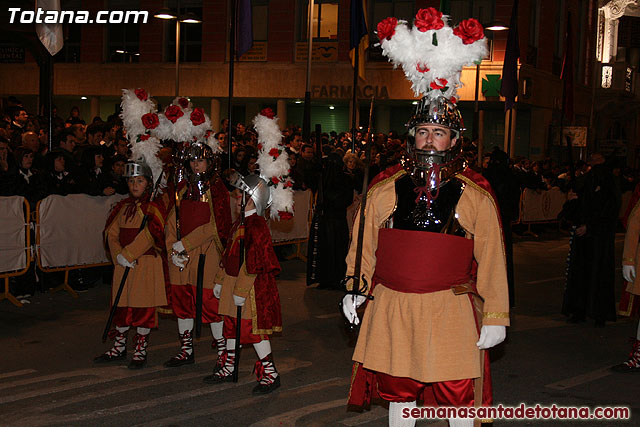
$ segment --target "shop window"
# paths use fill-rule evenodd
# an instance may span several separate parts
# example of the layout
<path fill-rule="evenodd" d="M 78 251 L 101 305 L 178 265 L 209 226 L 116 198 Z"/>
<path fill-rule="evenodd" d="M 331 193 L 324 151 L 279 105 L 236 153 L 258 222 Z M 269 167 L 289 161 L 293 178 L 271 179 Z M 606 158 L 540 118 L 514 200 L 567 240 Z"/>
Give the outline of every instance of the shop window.
<path fill-rule="evenodd" d="M 202 57 L 202 23 L 180 23 L 180 62 L 200 62 Z M 169 20 L 165 23 L 166 44 L 167 48 L 165 57 L 167 62 L 175 62 L 176 38 L 176 24 L 175 20 Z M 193 14 L 197 19 L 202 19 L 202 0 L 180 0 L 180 8 L 179 15 Z M 177 0 L 170 0 L 167 7 L 173 11 L 177 10 Z"/>
<path fill-rule="evenodd" d="M 338 18 L 339 4 L 338 0 L 318 0 L 314 2 L 313 19 L 312 32 L 314 40 L 323 41 L 337 40 L 338 36 Z M 301 8 L 300 23 L 300 33 L 299 40 L 303 41 L 307 40 L 308 24 L 308 4 L 304 4 Z"/>
<path fill-rule="evenodd" d="M 107 53 L 106 57 L 108 62 L 119 62 L 128 63 L 139 62 L 140 50 L 139 41 L 140 27 L 140 23 L 128 23 L 126 24 L 108 24 L 107 29 Z M 108 10 L 140 10 L 139 1 L 123 0 L 108 0 Z"/>

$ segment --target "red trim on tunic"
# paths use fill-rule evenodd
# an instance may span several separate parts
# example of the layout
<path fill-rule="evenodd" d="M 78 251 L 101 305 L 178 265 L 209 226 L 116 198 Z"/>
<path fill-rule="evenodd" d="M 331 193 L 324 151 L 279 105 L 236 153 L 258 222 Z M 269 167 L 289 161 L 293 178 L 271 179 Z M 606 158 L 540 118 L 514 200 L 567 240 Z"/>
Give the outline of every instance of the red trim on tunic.
<path fill-rule="evenodd" d="M 196 287 L 188 284 L 186 285 L 171 285 L 172 304 L 171 306 L 176 317 L 184 319 L 195 319 Z M 203 288 L 202 323 L 216 323 L 223 320 L 223 316 L 218 314 L 219 300 L 213 294 L 213 289 Z"/>
<path fill-rule="evenodd" d="M 382 283 L 387 287 L 399 292 L 416 293 L 429 293 L 448 289 L 452 286 L 472 282 L 473 258 L 473 240 L 457 236 L 431 232 L 390 229 L 386 228 L 379 230 L 378 238 L 378 247 L 376 251 L 376 267 L 373 277 L 373 282 Z"/>
<path fill-rule="evenodd" d="M 157 326 L 156 321 L 156 308 L 154 307 L 145 308 L 133 307 L 117 307 L 114 315 L 113 324 L 117 327 L 129 326 L 134 327 L 154 328 Z"/>
<path fill-rule="evenodd" d="M 119 242 L 122 247 L 126 246 L 133 242 L 140 232 L 139 228 L 129 228 L 121 227 L 119 233 Z M 143 255 L 149 255 L 156 256 L 156 253 L 153 248 L 148 249 Z"/>
<path fill-rule="evenodd" d="M 376 373 L 379 394 L 382 399 L 392 402 L 410 402 L 415 401 L 422 396 L 421 401 L 433 401 L 438 406 L 452 406 L 457 407 L 470 406 L 474 406 L 474 387 L 472 379 L 468 379 L 439 382 L 430 384 L 424 383 L 405 377 L 396 377 L 382 373 Z"/>
<path fill-rule="evenodd" d="M 241 319 L 241 333 L 240 344 L 254 344 L 264 340 L 268 340 L 268 335 L 257 335 L 252 333 L 252 319 Z M 228 316 L 224 316 L 223 336 L 227 339 L 236 339 L 236 318 Z"/>

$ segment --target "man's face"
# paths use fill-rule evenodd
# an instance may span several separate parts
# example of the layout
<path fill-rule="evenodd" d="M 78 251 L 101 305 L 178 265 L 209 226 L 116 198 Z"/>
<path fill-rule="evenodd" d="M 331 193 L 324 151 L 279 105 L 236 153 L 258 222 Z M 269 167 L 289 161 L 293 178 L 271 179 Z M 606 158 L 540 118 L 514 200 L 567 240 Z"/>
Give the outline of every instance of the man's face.
<path fill-rule="evenodd" d="M 115 148 L 116 148 L 116 153 L 119 155 L 126 156 L 128 152 L 129 148 L 128 147 L 127 141 L 123 139 L 119 139 Z"/>
<path fill-rule="evenodd" d="M 101 131 L 97 131 L 99 132 L 95 132 L 92 136 L 91 134 L 87 134 L 87 137 L 90 144 L 95 145 L 99 145 L 100 141 L 102 141 L 103 137 L 103 132 Z"/>
<path fill-rule="evenodd" d="M 113 173 L 118 176 L 122 176 L 124 172 L 124 170 L 125 162 L 121 161 L 117 161 L 113 163 L 112 168 Z"/>
<path fill-rule="evenodd" d="M 302 143 L 302 137 L 299 135 L 295 135 L 291 143 L 292 148 L 294 148 L 298 152 Z"/>
<path fill-rule="evenodd" d="M 60 142 L 60 147 L 65 150 L 71 153 L 73 152 L 76 144 L 75 137 L 72 135 L 67 135 L 65 140 Z"/>
<path fill-rule="evenodd" d="M 306 147 L 301 154 L 302 158 L 306 160 L 312 160 L 314 155 L 313 149 L 309 147 Z"/>
<path fill-rule="evenodd" d="M 100 168 L 104 167 L 103 166 L 104 158 L 102 154 L 95 154 L 94 157 L 95 167 Z"/>
<path fill-rule="evenodd" d="M 28 119 L 28 115 L 26 111 L 21 109 L 15 117 L 14 120 L 18 123 L 22 125 L 26 124 L 26 123 Z"/>
<path fill-rule="evenodd" d="M 190 162 L 190 166 L 192 171 L 197 174 L 201 173 L 206 172 L 208 164 L 206 159 L 199 159 L 195 160 L 191 160 Z"/>
<path fill-rule="evenodd" d="M 83 125 L 77 124 L 79 125 L 73 125 L 73 129 L 74 135 L 77 141 L 81 141 L 84 140 L 85 136 L 85 130 Z"/>
<path fill-rule="evenodd" d="M 455 144 L 457 138 L 452 136 L 452 131 L 447 127 L 435 124 L 421 124 L 416 127 L 415 136 L 415 143 L 416 149 L 428 150 L 445 151 Z"/>
<path fill-rule="evenodd" d="M 226 138 L 226 134 L 222 133 L 218 135 L 219 146 L 223 149 L 226 149 L 228 146 Z"/>

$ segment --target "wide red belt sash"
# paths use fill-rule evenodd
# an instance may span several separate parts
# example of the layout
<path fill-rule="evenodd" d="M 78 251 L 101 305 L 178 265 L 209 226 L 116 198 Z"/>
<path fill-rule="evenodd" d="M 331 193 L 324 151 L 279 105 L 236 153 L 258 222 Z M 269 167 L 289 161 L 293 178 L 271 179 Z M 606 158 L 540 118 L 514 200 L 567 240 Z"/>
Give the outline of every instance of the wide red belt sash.
<path fill-rule="evenodd" d="M 180 224 L 182 236 L 185 236 L 198 227 L 209 222 L 210 222 L 211 211 L 208 202 L 203 202 L 195 200 L 185 199 L 181 201 L 180 208 Z"/>
<path fill-rule="evenodd" d="M 141 232 L 139 228 L 120 228 L 119 237 L 119 242 L 122 247 L 126 246 L 133 242 L 137 235 Z M 156 254 L 153 248 L 148 249 L 143 255 L 151 255 L 155 256 Z"/>
<path fill-rule="evenodd" d="M 451 235 L 430 232 L 393 229 L 380 229 L 378 236 L 378 247 L 376 251 L 376 267 L 373 278 L 373 283 L 380 283 L 389 288 L 399 292 L 416 293 L 429 293 L 448 289 L 452 286 L 471 282 L 474 278 L 475 274 L 473 255 L 473 240 Z"/>

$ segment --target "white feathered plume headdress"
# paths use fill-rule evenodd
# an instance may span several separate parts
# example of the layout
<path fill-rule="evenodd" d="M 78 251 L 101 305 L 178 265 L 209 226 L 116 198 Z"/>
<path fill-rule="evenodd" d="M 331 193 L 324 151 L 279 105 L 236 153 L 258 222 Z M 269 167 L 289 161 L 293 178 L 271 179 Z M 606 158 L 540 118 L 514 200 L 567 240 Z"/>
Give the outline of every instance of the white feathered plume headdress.
<path fill-rule="evenodd" d="M 202 108 L 194 108 L 191 102 L 186 97 L 176 97 L 170 105 L 166 107 L 163 113 L 158 114 L 159 118 L 159 125 L 154 131 L 154 135 L 161 140 L 172 140 L 179 143 L 202 143 L 208 145 L 214 153 L 219 152 L 219 143 L 213 136 L 211 121 Z"/>
<path fill-rule="evenodd" d="M 377 25 L 377 33 L 383 53 L 396 67 L 401 66 L 408 80 L 412 81 L 412 88 L 417 97 L 423 95 L 432 99 L 442 96 L 454 103 L 458 100 L 457 89 L 462 86 L 460 75 L 463 67 L 480 62 L 488 53 L 487 44 L 482 25 L 473 18 L 462 21 L 453 29 L 448 24 L 448 17 L 433 8 L 420 9 L 416 15 L 413 28 L 409 29 L 406 22 L 392 17 L 386 18 Z"/>
<path fill-rule="evenodd" d="M 252 120 L 258 135 L 258 162 L 261 177 L 267 181 L 271 192 L 271 219 L 290 219 L 293 214 L 293 183 L 289 177 L 290 167 L 287 153 L 281 142 L 283 137 L 278 126 L 276 117 L 270 108 L 266 108 Z"/>
<path fill-rule="evenodd" d="M 120 116 L 122 118 L 131 150 L 131 159 L 135 162 L 141 161 L 147 164 L 151 168 L 153 182 L 156 183 L 162 174 L 162 162 L 158 156 L 158 153 L 162 147 L 157 137 L 153 134 L 153 130 L 157 128 L 159 124 L 159 119 L 155 102 L 150 97 L 144 89 L 123 89 L 122 100 L 121 104 L 122 110 Z"/>

